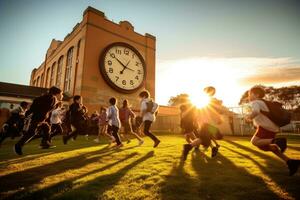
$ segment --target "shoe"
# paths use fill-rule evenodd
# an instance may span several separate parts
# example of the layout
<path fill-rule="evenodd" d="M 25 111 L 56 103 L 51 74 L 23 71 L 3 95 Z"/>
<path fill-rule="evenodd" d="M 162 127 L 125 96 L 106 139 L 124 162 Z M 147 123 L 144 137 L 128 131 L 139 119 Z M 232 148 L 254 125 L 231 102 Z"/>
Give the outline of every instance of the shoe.
<path fill-rule="evenodd" d="M 287 142 L 286 138 L 275 138 L 272 143 L 273 143 L 279 146 L 279 147 L 281 151 L 281 153 L 284 153 L 287 147 Z"/>
<path fill-rule="evenodd" d="M 65 144 L 66 146 L 67 142 L 67 136 L 65 134 L 63 137 L 63 144 Z"/>
<path fill-rule="evenodd" d="M 128 138 L 127 143 L 128 144 L 131 142 Z"/>
<path fill-rule="evenodd" d="M 93 140 L 95 143 L 99 143 L 100 142 L 98 138 L 97 138 Z"/>
<path fill-rule="evenodd" d="M 22 151 L 22 147 L 20 145 L 16 144 L 14 146 L 14 152 L 18 155 L 22 155 L 23 154 Z"/>
<path fill-rule="evenodd" d="M 289 176 L 290 176 L 294 175 L 297 171 L 300 165 L 300 160 L 297 160 L 291 159 L 287 161 L 287 163 L 289 170 Z"/>
<path fill-rule="evenodd" d="M 216 147 L 214 147 L 212 148 L 211 157 L 215 157 L 216 156 L 218 152 L 218 148 Z"/>
<path fill-rule="evenodd" d="M 184 147 L 183 151 L 183 155 L 182 159 L 185 161 L 187 158 L 187 156 L 189 152 L 193 147 L 193 146 L 189 144 L 185 144 Z"/>
<path fill-rule="evenodd" d="M 160 140 L 156 140 L 154 144 L 153 148 L 155 148 L 160 144 Z"/>
<path fill-rule="evenodd" d="M 143 139 L 142 141 L 141 139 L 138 144 L 140 146 L 144 143 Z"/>

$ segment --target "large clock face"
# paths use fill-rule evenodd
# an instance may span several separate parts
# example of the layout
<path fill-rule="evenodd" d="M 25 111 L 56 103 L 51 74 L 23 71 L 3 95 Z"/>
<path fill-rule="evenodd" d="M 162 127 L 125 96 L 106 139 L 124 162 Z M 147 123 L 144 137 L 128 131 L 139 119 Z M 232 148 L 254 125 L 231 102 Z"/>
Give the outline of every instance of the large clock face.
<path fill-rule="evenodd" d="M 142 86 L 145 79 L 146 73 L 145 63 L 141 55 L 136 49 L 129 45 L 125 43 L 115 43 L 108 46 L 102 53 L 100 60 L 100 70 L 102 75 L 107 83 L 112 87 L 117 90 L 121 92 L 128 93 L 134 92 Z"/>

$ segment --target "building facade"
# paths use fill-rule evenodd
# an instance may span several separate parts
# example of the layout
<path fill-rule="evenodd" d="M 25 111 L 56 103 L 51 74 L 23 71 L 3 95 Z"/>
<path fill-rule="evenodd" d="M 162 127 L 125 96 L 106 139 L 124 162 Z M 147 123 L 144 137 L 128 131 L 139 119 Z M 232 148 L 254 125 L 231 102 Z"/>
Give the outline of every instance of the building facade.
<path fill-rule="evenodd" d="M 139 105 L 138 98 L 138 93 L 146 88 L 150 92 L 153 98 L 155 98 L 155 62 L 156 38 L 148 33 L 144 35 L 135 32 L 133 26 L 127 21 L 122 21 L 117 24 L 109 20 L 105 17 L 104 13 L 89 6 L 83 13 L 83 18 L 64 39 L 63 42 L 53 39 L 46 53 L 44 62 L 37 68 L 33 69 L 30 81 L 31 86 L 48 88 L 52 86 L 56 86 L 60 88 L 67 94 L 71 96 L 75 95 L 79 95 L 83 96 L 83 103 L 88 106 L 89 110 L 98 110 L 100 106 L 107 105 L 108 99 L 113 96 L 121 100 L 128 99 L 134 109 L 138 109 Z"/>

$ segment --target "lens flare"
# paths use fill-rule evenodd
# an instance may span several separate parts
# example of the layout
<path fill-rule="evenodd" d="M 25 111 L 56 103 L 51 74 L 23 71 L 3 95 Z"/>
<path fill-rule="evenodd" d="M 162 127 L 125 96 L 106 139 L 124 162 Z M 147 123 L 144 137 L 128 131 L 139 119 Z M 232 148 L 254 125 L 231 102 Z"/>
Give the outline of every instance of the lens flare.
<path fill-rule="evenodd" d="M 191 103 L 197 107 L 198 108 L 203 108 L 207 106 L 208 106 L 208 105 L 210 101 L 210 100 L 209 96 L 205 93 L 199 92 L 201 93 L 196 94 L 192 94 L 190 95 L 190 99 Z"/>

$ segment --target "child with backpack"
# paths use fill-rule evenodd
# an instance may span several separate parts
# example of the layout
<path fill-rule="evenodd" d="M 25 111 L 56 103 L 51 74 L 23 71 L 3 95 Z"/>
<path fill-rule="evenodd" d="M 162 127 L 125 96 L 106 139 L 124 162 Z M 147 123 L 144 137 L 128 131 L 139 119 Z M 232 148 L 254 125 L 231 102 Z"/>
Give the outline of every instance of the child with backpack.
<path fill-rule="evenodd" d="M 140 110 L 142 119 L 143 117 L 144 129 L 144 134 L 148 136 L 153 140 L 154 144 L 154 148 L 158 146 L 160 142 L 160 140 L 150 132 L 150 129 L 153 122 L 155 121 L 157 112 L 158 112 L 158 104 L 152 101 L 154 100 L 150 99 L 150 93 L 147 91 L 142 91 L 139 95 L 139 96 L 141 99 L 141 106 Z"/>
<path fill-rule="evenodd" d="M 264 151 L 270 151 L 272 152 L 284 161 L 285 161 L 289 170 L 289 175 L 291 176 L 296 173 L 300 165 L 300 160 L 291 159 L 283 153 L 287 147 L 287 143 L 285 138 L 274 138 L 279 131 L 280 125 L 273 122 L 277 120 L 272 121 L 272 116 L 270 115 L 276 111 L 276 107 L 269 106 L 266 104 L 272 104 L 272 102 L 268 103 L 264 100 L 265 92 L 263 88 L 256 86 L 249 90 L 248 96 L 252 109 L 251 113 L 247 116 L 247 120 L 252 120 L 255 127 L 256 127 L 256 131 L 254 135 L 251 140 L 251 143 L 255 146 Z M 279 117 L 276 119 L 280 121 Z M 284 114 L 281 115 L 284 117 Z"/>
<path fill-rule="evenodd" d="M 129 144 L 130 140 L 128 137 L 128 134 L 132 134 L 133 135 L 138 139 L 139 143 L 139 145 L 142 145 L 144 142 L 142 138 L 140 137 L 133 131 L 132 124 L 131 120 L 135 118 L 135 115 L 133 111 L 129 108 L 128 104 L 128 100 L 125 99 L 123 102 L 123 105 L 121 109 L 120 107 L 119 114 L 121 123 L 124 128 L 124 134 Z"/>

